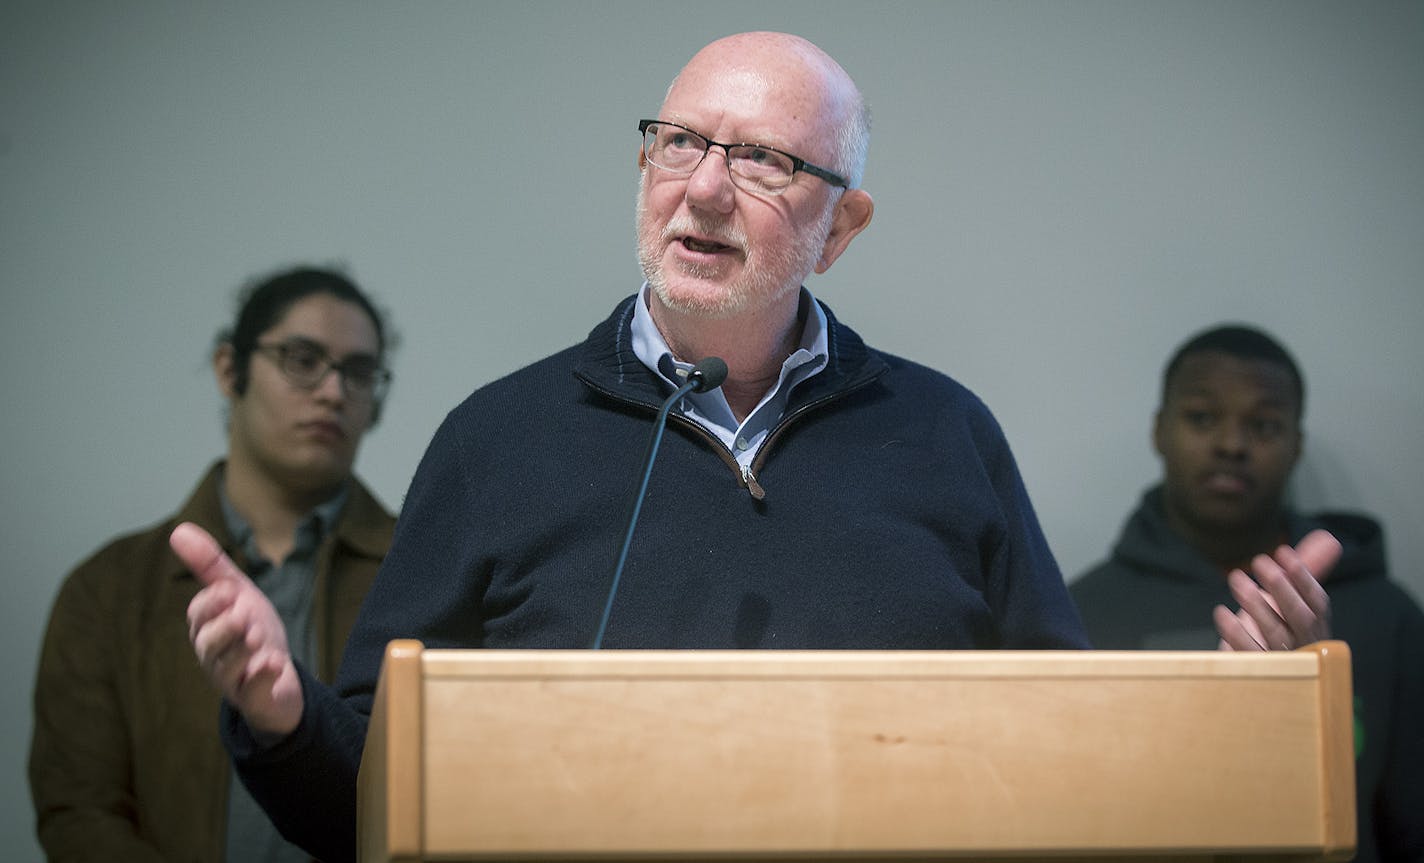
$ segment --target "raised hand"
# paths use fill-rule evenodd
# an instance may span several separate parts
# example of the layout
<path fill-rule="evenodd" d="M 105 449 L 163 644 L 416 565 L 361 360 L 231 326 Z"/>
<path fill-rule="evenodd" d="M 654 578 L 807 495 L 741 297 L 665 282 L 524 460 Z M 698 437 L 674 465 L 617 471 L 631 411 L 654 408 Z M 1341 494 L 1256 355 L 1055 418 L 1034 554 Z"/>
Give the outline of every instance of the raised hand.
<path fill-rule="evenodd" d="M 186 522 L 177 526 L 170 536 L 170 546 L 205 587 L 192 599 L 187 611 L 190 639 L 200 664 L 227 701 L 238 709 L 251 729 L 260 735 L 285 736 L 298 726 L 303 712 L 303 696 L 300 681 L 290 654 L 285 629 L 275 608 L 261 590 L 223 552 L 219 544 L 202 528 Z"/>
<path fill-rule="evenodd" d="M 1330 636 L 1330 602 L 1321 583 L 1341 556 L 1341 544 L 1325 530 L 1316 530 L 1304 537 L 1296 548 L 1282 545 L 1271 555 L 1260 554 L 1252 560 L 1250 576 L 1238 569 L 1228 574 L 1228 585 L 1240 608 L 1234 613 L 1224 606 L 1217 606 L 1212 613 L 1220 638 L 1219 648 L 1225 650 L 1289 650 Z"/>

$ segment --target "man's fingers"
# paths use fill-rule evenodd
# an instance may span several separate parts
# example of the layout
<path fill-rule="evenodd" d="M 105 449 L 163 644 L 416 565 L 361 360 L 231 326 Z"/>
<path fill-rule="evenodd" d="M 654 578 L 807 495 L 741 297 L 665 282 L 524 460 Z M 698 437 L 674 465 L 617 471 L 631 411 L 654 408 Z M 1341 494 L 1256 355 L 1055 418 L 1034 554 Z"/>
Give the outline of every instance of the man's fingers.
<path fill-rule="evenodd" d="M 1241 609 L 1239 613 L 1248 616 L 1258 630 L 1254 634 L 1263 648 L 1271 650 L 1288 650 L 1329 636 L 1329 618 L 1330 606 L 1328 596 L 1301 554 L 1288 546 L 1281 546 L 1273 556 L 1258 555 L 1251 561 L 1251 577 L 1238 570 L 1228 575 L 1228 584 Z M 1328 569 L 1338 555 L 1338 544 L 1328 533 L 1313 540 L 1307 550 L 1313 559 Z M 1225 639 L 1234 646 L 1239 642 Z"/>
<path fill-rule="evenodd" d="M 269 689 L 285 669 L 289 657 L 270 649 L 262 649 L 252 655 L 244 668 L 242 678 L 242 685 L 245 686 L 262 681 Z"/>
<path fill-rule="evenodd" d="M 1228 576 L 1228 586 L 1239 607 L 1239 613 L 1248 616 L 1252 620 L 1259 635 L 1259 646 L 1264 649 L 1291 649 L 1289 631 L 1271 596 L 1241 570 L 1233 570 Z M 1274 562 L 1262 555 L 1253 561 L 1253 571 L 1257 579 L 1271 579 L 1284 580 L 1284 576 Z M 1248 646 L 1240 649 L 1253 649 Z"/>
<path fill-rule="evenodd" d="M 1278 573 L 1272 572 L 1272 580 L 1262 582 L 1273 598 L 1297 646 L 1330 637 L 1330 601 L 1314 570 L 1309 567 L 1304 556 L 1288 546 L 1283 546 L 1277 550 L 1274 560 Z M 1333 564 L 1332 555 L 1338 559 L 1338 542 L 1325 533 L 1324 538 L 1311 552 L 1324 565 L 1326 573 Z"/>
<path fill-rule="evenodd" d="M 256 639 L 256 634 L 239 613 L 230 609 L 210 619 L 193 633 L 192 642 L 199 663 L 207 672 L 218 690 L 233 703 L 240 705 L 246 702 L 246 693 L 255 691 L 254 686 L 269 686 L 282 674 L 287 656 L 274 646 Z"/>
<path fill-rule="evenodd" d="M 239 656 L 243 657 L 239 665 L 245 664 L 247 652 L 244 643 L 244 631 L 240 623 L 230 614 L 221 614 L 203 623 L 192 631 L 190 637 L 197 659 L 202 667 L 215 670 L 226 661 Z"/>
<path fill-rule="evenodd" d="M 1251 574 L 1236 569 L 1227 575 L 1228 587 L 1241 608 L 1234 614 L 1223 607 L 1214 608 L 1213 614 L 1223 649 L 1248 650 L 1256 649 L 1287 650 L 1330 637 L 1330 600 L 1321 583 L 1339 560 L 1342 552 L 1340 543 L 1328 531 L 1316 530 L 1305 536 L 1295 548 L 1283 545 L 1272 556 L 1258 555 L 1251 561 Z"/>
<path fill-rule="evenodd" d="M 1213 618 L 1221 641 L 1217 648 L 1240 651 L 1258 651 L 1266 649 L 1260 640 L 1259 632 L 1249 615 L 1239 611 L 1234 613 L 1224 606 L 1218 605 L 1213 610 Z"/>
<path fill-rule="evenodd" d="M 1324 581 L 1339 560 L 1342 554 L 1342 544 L 1328 531 L 1319 529 L 1311 532 L 1301 539 L 1295 550 L 1305 566 L 1317 581 Z"/>
<path fill-rule="evenodd" d="M 1334 563 L 1333 559 L 1321 559 L 1322 552 L 1327 556 L 1332 554 L 1338 559 L 1339 543 L 1327 533 L 1320 531 L 1324 536 L 1323 543 L 1309 551 L 1325 566 L 1324 570 L 1318 570 L 1310 565 L 1301 547 L 1280 546 L 1275 553 L 1274 560 L 1284 578 L 1278 583 L 1264 586 L 1269 590 L 1288 621 L 1299 620 L 1307 624 L 1314 619 L 1328 617 L 1330 605 L 1328 595 L 1321 584 L 1322 573 L 1327 574 Z"/>
<path fill-rule="evenodd" d="M 247 578 L 224 552 L 219 544 L 209 533 L 191 522 L 185 522 L 178 525 L 170 535 L 169 543 L 174 552 L 204 585 L 211 585 L 223 578 Z"/>
<path fill-rule="evenodd" d="M 199 591 L 189 603 L 187 611 L 190 641 L 196 642 L 198 631 L 210 621 L 223 614 L 231 608 L 237 596 L 237 586 L 232 580 L 220 579 L 219 581 Z"/>

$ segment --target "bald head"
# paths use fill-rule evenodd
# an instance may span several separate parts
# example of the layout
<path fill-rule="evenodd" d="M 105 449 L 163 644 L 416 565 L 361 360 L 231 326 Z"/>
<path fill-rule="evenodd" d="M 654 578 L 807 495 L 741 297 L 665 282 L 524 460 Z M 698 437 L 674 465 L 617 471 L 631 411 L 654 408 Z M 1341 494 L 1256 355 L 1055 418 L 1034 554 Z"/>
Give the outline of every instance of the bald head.
<path fill-rule="evenodd" d="M 799 37 L 776 33 L 743 33 L 716 41 L 695 54 L 675 79 L 654 122 L 689 132 L 705 142 L 681 170 L 664 166 L 645 147 L 639 150 L 638 257 L 657 302 L 650 306 L 665 338 L 673 327 L 672 315 L 681 316 L 686 342 L 701 341 L 709 321 L 740 321 L 726 326 L 726 334 L 745 342 L 758 337 L 778 346 L 796 320 L 801 285 L 808 274 L 825 272 L 869 223 L 874 209 L 870 195 L 858 187 L 867 138 L 860 94 L 846 72 L 819 48 Z M 790 174 L 787 183 L 764 189 L 755 184 L 761 158 Z M 715 340 L 696 349 L 684 344 L 688 357 L 726 349 L 725 340 Z M 801 160 L 797 169 L 773 152 Z"/>
<path fill-rule="evenodd" d="M 812 152 L 797 154 L 826 165 L 849 180 L 851 188 L 858 187 L 863 176 L 869 137 L 869 114 L 858 88 L 842 67 L 818 46 L 799 36 L 773 32 L 748 32 L 725 37 L 706 45 L 685 65 L 669 88 L 665 105 L 676 102 L 680 90 L 716 87 L 726 99 L 755 110 L 772 103 L 788 123 L 803 124 L 821 130 Z"/>

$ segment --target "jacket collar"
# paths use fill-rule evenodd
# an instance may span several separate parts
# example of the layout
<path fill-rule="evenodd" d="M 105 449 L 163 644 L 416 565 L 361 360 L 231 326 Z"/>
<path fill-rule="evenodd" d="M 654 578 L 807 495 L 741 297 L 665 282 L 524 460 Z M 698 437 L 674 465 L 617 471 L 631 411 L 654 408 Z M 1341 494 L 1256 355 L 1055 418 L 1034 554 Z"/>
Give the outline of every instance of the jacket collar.
<path fill-rule="evenodd" d="M 394 531 L 391 517 L 363 484 L 352 475 L 350 482 L 348 499 L 334 528 L 324 542 L 335 541 L 357 556 L 380 560 L 389 546 Z M 211 465 L 200 482 L 168 524 L 169 531 L 180 522 L 190 521 L 207 531 L 216 539 L 224 551 L 242 567 L 245 563 L 241 551 L 227 527 L 218 491 L 224 462 L 220 460 Z M 174 579 L 192 575 L 171 550 L 165 556 L 166 574 Z"/>

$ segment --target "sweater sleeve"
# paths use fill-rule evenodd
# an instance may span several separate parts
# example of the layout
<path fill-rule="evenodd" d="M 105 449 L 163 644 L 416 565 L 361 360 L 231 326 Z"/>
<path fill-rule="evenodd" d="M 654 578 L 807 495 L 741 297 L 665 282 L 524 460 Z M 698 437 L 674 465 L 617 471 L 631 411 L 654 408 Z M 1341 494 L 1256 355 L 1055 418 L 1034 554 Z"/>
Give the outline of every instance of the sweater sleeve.
<path fill-rule="evenodd" d="M 225 702 L 222 709 L 221 732 L 241 781 L 263 808 L 284 838 L 326 863 L 355 860 L 357 832 L 356 813 L 357 778 L 369 719 L 298 665 L 306 707 L 297 730 L 272 746 L 256 739 L 238 712 Z"/>
<path fill-rule="evenodd" d="M 476 561 L 490 506 L 480 495 L 484 484 L 476 479 L 464 442 L 484 439 L 467 404 L 454 409 L 437 431 L 419 465 L 403 503 L 393 541 L 347 643 L 337 681 L 338 693 L 368 715 L 386 646 L 392 639 L 418 639 L 428 648 L 472 648 L 482 646 L 481 585 Z"/>
<path fill-rule="evenodd" d="M 1006 438 L 987 408 L 983 408 L 982 423 L 976 434 L 984 465 L 1000 510 L 1002 533 L 985 554 L 986 593 L 999 625 L 998 647 L 1006 649 L 1088 649 L 1089 643 L 1078 612 L 1042 530 Z"/>

